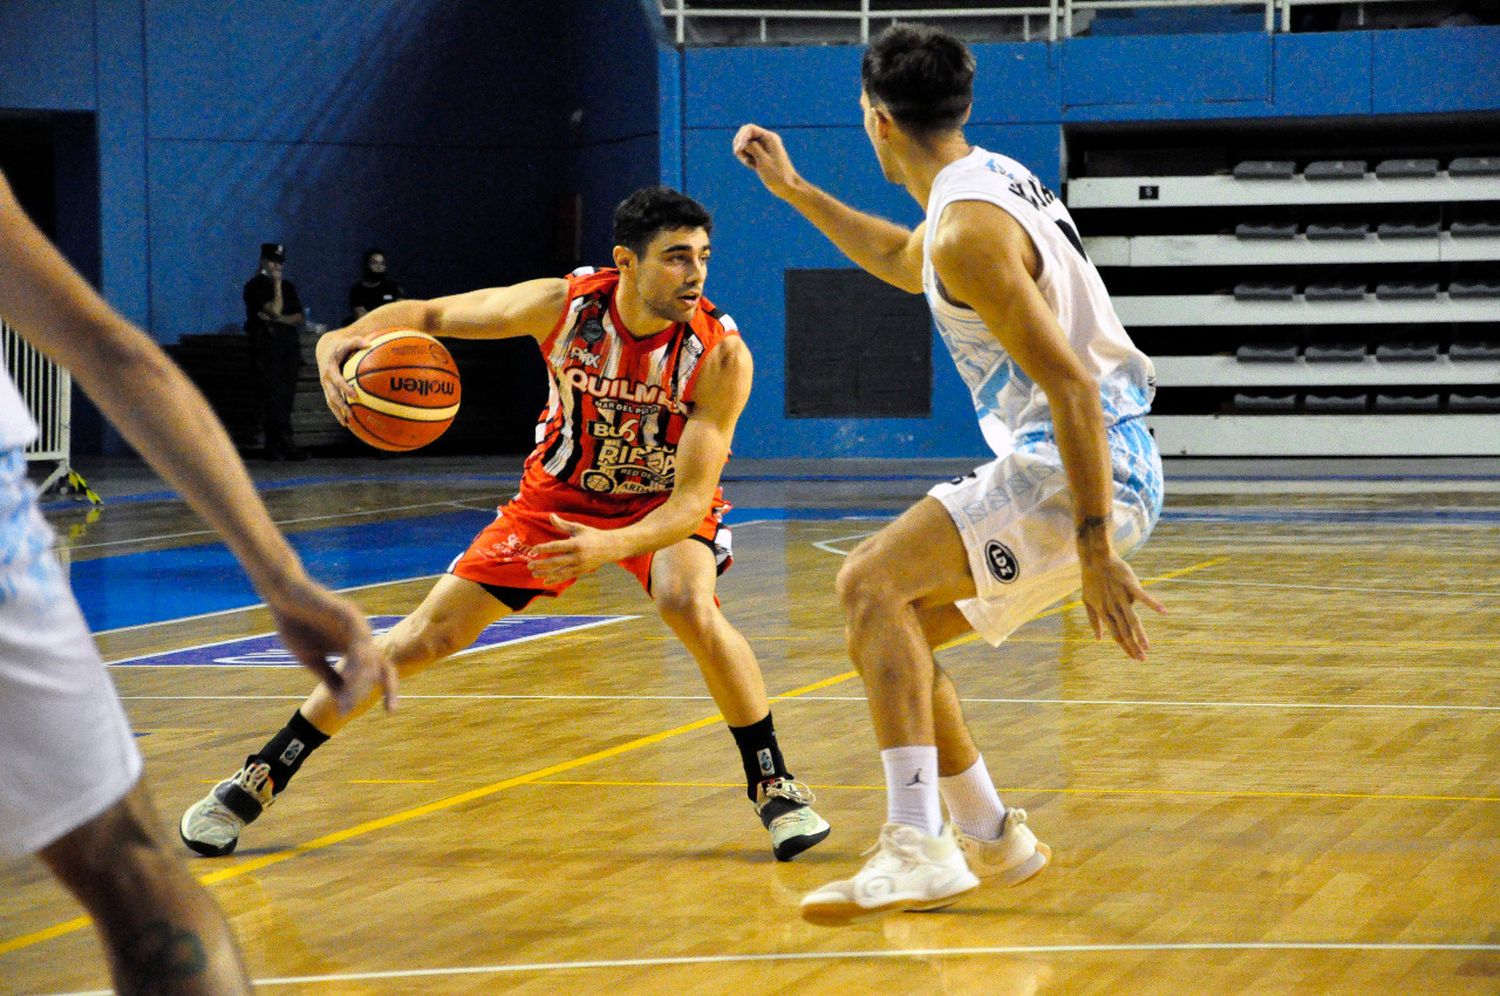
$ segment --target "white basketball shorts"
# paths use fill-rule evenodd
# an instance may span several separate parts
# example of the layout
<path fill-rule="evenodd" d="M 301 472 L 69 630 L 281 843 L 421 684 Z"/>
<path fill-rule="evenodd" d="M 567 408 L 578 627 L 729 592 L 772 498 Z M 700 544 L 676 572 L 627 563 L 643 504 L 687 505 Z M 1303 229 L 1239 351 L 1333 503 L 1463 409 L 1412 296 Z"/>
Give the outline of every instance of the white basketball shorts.
<path fill-rule="evenodd" d="M 1018 437 L 1015 452 L 980 467 L 969 475 L 936 486 L 928 492 L 948 510 L 964 542 L 978 597 L 955 603 L 979 635 L 997 646 L 1019 627 L 1080 586 L 1072 495 L 1052 433 L 1035 431 Z M 1160 515 L 1163 493 L 1162 470 L 1157 446 L 1140 419 L 1130 419 L 1109 428 L 1108 436 L 1113 472 L 1113 537 L 1116 550 L 1124 557 L 1144 544 Z"/>
<path fill-rule="evenodd" d="M 37 508 L 35 491 L 26 479 L 24 455 L 17 449 L 0 452 L 0 860 L 38 851 L 105 811 L 125 794 L 141 776 L 142 761 L 119 700 L 52 549 L 53 535 Z"/>

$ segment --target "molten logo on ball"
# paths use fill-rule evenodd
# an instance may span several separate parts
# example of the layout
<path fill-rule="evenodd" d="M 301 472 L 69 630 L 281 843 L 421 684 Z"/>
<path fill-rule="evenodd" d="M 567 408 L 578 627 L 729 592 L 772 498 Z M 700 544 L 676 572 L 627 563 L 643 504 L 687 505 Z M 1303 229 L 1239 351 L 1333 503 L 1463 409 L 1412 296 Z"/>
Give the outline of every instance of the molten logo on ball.
<path fill-rule="evenodd" d="M 356 398 L 350 405 L 349 429 L 370 446 L 391 451 L 413 450 L 434 441 L 449 427 L 458 411 L 461 391 L 457 368 L 447 350 L 425 333 L 397 329 L 377 337 L 368 347 L 352 354 L 343 364 L 344 379 L 355 389 Z"/>
<path fill-rule="evenodd" d="M 456 396 L 458 389 L 457 382 L 409 377 L 391 376 L 387 386 L 390 393 L 404 392 L 423 397 L 433 394 Z"/>

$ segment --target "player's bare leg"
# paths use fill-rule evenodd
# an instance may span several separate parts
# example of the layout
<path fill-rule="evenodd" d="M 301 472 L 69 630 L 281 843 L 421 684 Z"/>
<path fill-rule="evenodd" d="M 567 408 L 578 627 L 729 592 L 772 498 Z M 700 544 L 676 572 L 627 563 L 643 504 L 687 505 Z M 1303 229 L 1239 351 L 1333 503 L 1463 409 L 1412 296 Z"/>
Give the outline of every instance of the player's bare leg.
<path fill-rule="evenodd" d="M 890 525 L 859 545 L 840 570 L 836 587 L 846 614 L 849 653 L 865 684 L 888 789 L 887 819 L 875 857 L 852 879 L 835 882 L 809 894 L 801 903 L 804 917 L 816 923 L 837 924 L 897 910 L 941 908 L 979 883 L 966 862 L 962 821 L 997 843 L 1020 842 L 1020 835 L 1005 832 L 1025 819 L 1006 815 L 964 723 L 956 689 L 935 663 L 931 647 L 962 633 L 953 603 L 976 594 L 964 545 L 946 510 L 935 499 L 925 498 Z M 945 796 L 959 827 L 954 831 L 943 826 L 940 801 Z"/>
<path fill-rule="evenodd" d="M 389 632 L 376 638 L 376 643 L 389 656 L 403 681 L 471 645 L 486 627 L 513 613 L 478 583 L 449 574 L 441 577 L 416 609 L 397 623 Z M 356 709 L 341 715 L 333 696 L 321 683 L 298 710 L 320 732 L 330 737 L 381 699 L 375 693 Z"/>
<path fill-rule="evenodd" d="M 772 837 L 773 852 L 779 860 L 787 860 L 825 838 L 830 828 L 810 807 L 812 793 L 789 773 L 778 746 L 760 666 L 746 638 L 729 622 L 715 601 L 716 563 L 713 552 L 702 542 L 685 540 L 658 552 L 652 560 L 651 592 L 660 615 L 694 657 L 712 697 L 733 733 L 740 752 L 750 798 Z"/>
<path fill-rule="evenodd" d="M 39 856 L 89 911 L 108 951 L 113 982 L 119 993 L 238 994 L 251 992 L 244 964 L 221 910 L 175 854 L 169 852 L 156 835 L 157 818 L 140 781 L 117 804 L 41 851 Z"/>
<path fill-rule="evenodd" d="M 320 684 L 281 730 L 236 773 L 187 810 L 180 819 L 179 834 L 190 849 L 210 857 L 232 853 L 244 827 L 270 805 L 313 751 L 380 699 L 378 691 L 350 713 L 340 714 L 335 700 L 325 685 Z M 512 612 L 480 584 L 451 575 L 442 576 L 417 608 L 376 641 L 405 679 L 470 646 L 485 627 Z"/>

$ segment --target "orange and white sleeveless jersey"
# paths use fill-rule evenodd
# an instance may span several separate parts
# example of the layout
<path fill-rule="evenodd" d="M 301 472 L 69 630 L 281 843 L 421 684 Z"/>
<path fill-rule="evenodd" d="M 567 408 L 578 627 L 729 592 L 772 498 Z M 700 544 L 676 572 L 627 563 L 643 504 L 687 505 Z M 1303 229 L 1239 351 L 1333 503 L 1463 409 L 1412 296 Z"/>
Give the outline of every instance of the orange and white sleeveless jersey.
<path fill-rule="evenodd" d="M 603 499 L 585 504 L 624 511 L 653 499 L 664 499 L 674 486 L 677 444 L 693 405 L 694 391 L 704 358 L 726 337 L 739 334 L 734 321 L 704 298 L 690 323 L 677 323 L 641 339 L 627 332 L 614 302 L 620 274 L 612 268 L 569 275 L 569 301 L 556 327 L 540 345 L 551 376 L 549 400 L 538 421 L 537 444 L 526 463 L 522 489 L 540 497 L 551 497 L 559 506 L 578 507 L 580 498 Z"/>

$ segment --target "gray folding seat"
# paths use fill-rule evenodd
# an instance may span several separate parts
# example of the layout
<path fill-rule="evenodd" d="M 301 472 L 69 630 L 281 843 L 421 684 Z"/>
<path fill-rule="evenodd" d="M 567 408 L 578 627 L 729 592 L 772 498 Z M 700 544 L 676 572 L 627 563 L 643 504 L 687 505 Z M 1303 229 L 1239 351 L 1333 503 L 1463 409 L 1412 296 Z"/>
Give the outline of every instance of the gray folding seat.
<path fill-rule="evenodd" d="M 1367 289 L 1364 284 L 1349 282 L 1310 283 L 1305 290 L 1306 301 L 1358 301 L 1364 299 Z"/>
<path fill-rule="evenodd" d="M 1237 179 L 1291 179 L 1295 174 L 1295 163 L 1291 161 L 1277 160 L 1249 160 L 1237 164 L 1233 170 L 1233 176 Z"/>
<path fill-rule="evenodd" d="M 1241 283 L 1234 286 L 1234 296 L 1236 300 L 1255 301 L 1291 301 L 1295 299 L 1296 287 L 1292 284 L 1250 283 Z"/>
<path fill-rule="evenodd" d="M 1454 300 L 1469 299 L 1500 298 L 1500 281 L 1454 280 L 1449 283 L 1449 296 Z"/>
<path fill-rule="evenodd" d="M 1237 393 L 1234 396 L 1234 410 L 1242 412 L 1267 413 L 1291 413 L 1296 411 L 1296 394 L 1274 395 L 1256 395 Z"/>
<path fill-rule="evenodd" d="M 1379 283 L 1376 288 L 1376 297 L 1380 300 L 1429 300 L 1437 298 L 1438 284 L 1434 281 L 1392 281 Z"/>
<path fill-rule="evenodd" d="M 1469 341 L 1454 341 L 1450 346 L 1448 354 L 1450 359 L 1455 362 L 1480 361 L 1489 361 L 1500 360 L 1500 341 L 1467 340 Z"/>
<path fill-rule="evenodd" d="M 1456 219 L 1450 224 L 1449 232 L 1454 238 L 1487 237 L 1500 236 L 1500 220 L 1485 218 L 1471 218 L 1469 219 Z"/>
<path fill-rule="evenodd" d="M 1440 233 L 1440 223 L 1436 217 L 1419 219 L 1411 218 L 1390 220 L 1379 223 L 1376 234 L 1381 238 L 1436 238 Z"/>
<path fill-rule="evenodd" d="M 1336 221 L 1332 222 L 1316 222 L 1308 224 L 1305 231 L 1307 238 L 1312 241 L 1362 239 L 1368 235 L 1369 227 L 1367 222 L 1345 221 Z"/>
<path fill-rule="evenodd" d="M 1236 225 L 1234 235 L 1239 239 L 1294 239 L 1296 234 L 1296 225 L 1292 222 L 1243 222 Z"/>
<path fill-rule="evenodd" d="M 1436 412 L 1441 410 L 1440 396 L 1436 393 L 1419 395 L 1395 394 L 1380 393 L 1375 396 L 1373 408 L 1375 412 L 1384 413 L 1411 412 L 1416 413 Z"/>
<path fill-rule="evenodd" d="M 1448 410 L 1454 413 L 1479 413 L 1500 412 L 1500 395 L 1492 394 L 1471 394 L 1455 392 L 1449 395 Z"/>
<path fill-rule="evenodd" d="M 1244 363 L 1293 363 L 1297 357 L 1297 346 L 1289 343 L 1247 343 L 1239 346 L 1236 351 L 1236 361 Z"/>
<path fill-rule="evenodd" d="M 1350 179 L 1360 179 L 1366 174 L 1368 164 L 1364 161 L 1348 160 L 1321 160 L 1308 163 L 1302 174 L 1309 180 Z"/>
<path fill-rule="evenodd" d="M 1435 362 L 1439 355 L 1439 346 L 1437 342 L 1421 341 L 1401 341 L 1378 344 L 1375 351 L 1376 360 L 1390 362 Z"/>
<path fill-rule="evenodd" d="M 1368 354 L 1365 343 L 1343 342 L 1310 343 L 1303 351 L 1303 359 L 1309 363 L 1336 363 L 1363 362 Z"/>
<path fill-rule="evenodd" d="M 1383 179 L 1414 178 L 1435 177 L 1438 169 L 1438 161 L 1434 159 L 1419 159 L 1397 158 L 1382 161 L 1377 164 L 1375 171 L 1376 176 Z"/>
<path fill-rule="evenodd" d="M 1453 159 L 1449 166 L 1449 176 L 1457 177 L 1500 176 L 1500 156 L 1486 156 L 1484 157 L 1464 157 Z"/>
<path fill-rule="evenodd" d="M 1305 412 L 1318 414 L 1363 413 L 1367 406 L 1366 394 L 1316 394 L 1310 393 L 1305 396 L 1304 406 Z"/>

